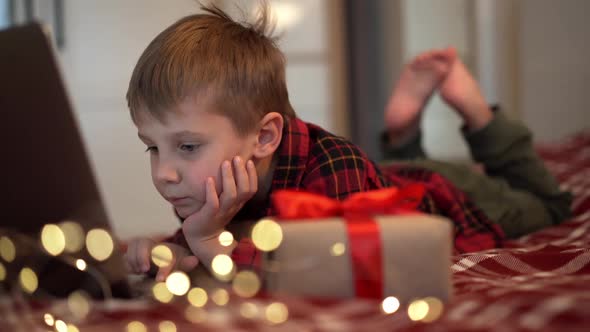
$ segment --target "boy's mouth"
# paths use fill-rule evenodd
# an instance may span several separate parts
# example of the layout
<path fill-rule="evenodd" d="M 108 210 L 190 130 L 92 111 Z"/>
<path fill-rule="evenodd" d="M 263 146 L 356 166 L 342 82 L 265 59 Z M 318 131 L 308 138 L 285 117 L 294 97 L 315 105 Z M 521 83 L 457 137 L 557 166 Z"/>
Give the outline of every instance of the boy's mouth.
<path fill-rule="evenodd" d="M 176 206 L 179 205 L 183 205 L 189 202 L 190 198 L 188 197 L 168 197 L 165 199 L 171 203 L 171 204 Z"/>

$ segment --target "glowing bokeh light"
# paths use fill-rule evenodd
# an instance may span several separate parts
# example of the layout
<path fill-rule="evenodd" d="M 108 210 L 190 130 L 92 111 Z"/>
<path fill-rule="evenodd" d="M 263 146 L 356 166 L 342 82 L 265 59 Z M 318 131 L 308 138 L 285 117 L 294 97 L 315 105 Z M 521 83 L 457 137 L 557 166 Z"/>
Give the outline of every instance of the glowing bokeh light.
<path fill-rule="evenodd" d="M 199 308 L 192 306 L 188 306 L 185 311 L 185 318 L 190 322 L 196 324 L 204 322 L 207 318 L 207 312 L 201 308 Z"/>
<path fill-rule="evenodd" d="M 421 299 L 420 300 L 416 300 L 410 303 L 408 307 L 408 315 L 411 320 L 415 321 L 419 321 L 423 319 L 427 316 L 429 310 L 429 306 L 427 302 Z"/>
<path fill-rule="evenodd" d="M 165 283 L 163 282 L 157 282 L 152 288 L 152 292 L 154 296 L 155 299 L 163 303 L 168 303 L 173 299 L 174 295 L 168 289 Z"/>
<path fill-rule="evenodd" d="M 155 246 L 151 251 L 151 259 L 157 267 L 164 267 L 168 266 L 172 263 L 173 259 L 173 255 L 172 251 L 168 246 L 160 244 L 160 245 Z"/>
<path fill-rule="evenodd" d="M 334 256 L 341 256 L 345 253 L 346 249 L 345 245 L 341 242 L 338 242 L 331 246 L 330 251 L 331 255 Z"/>
<path fill-rule="evenodd" d="M 68 307 L 74 316 L 78 318 L 78 319 L 82 319 L 86 317 L 90 311 L 90 302 L 91 304 L 90 298 L 87 294 L 81 291 L 74 291 L 68 296 L 67 303 Z"/>
<path fill-rule="evenodd" d="M 172 294 L 176 295 L 181 296 L 187 293 L 190 287 L 190 280 L 186 273 L 179 271 L 175 271 L 167 277 L 165 282 L 168 289 Z"/>
<path fill-rule="evenodd" d="M 433 322 L 438 319 L 442 315 L 444 308 L 442 301 L 437 298 L 432 297 L 428 297 L 423 299 L 423 301 L 427 303 L 429 309 L 427 314 L 422 320 L 422 322 L 428 323 Z"/>
<path fill-rule="evenodd" d="M 15 259 L 16 253 L 16 249 L 14 244 L 11 239 L 5 236 L 1 236 L 3 237 L 0 237 L 0 257 L 1 257 L 7 262 L 11 262 Z"/>
<path fill-rule="evenodd" d="M 229 293 L 224 289 L 219 288 L 219 289 L 214 290 L 211 296 L 212 301 L 216 304 L 220 306 L 222 306 L 226 305 L 229 301 Z"/>
<path fill-rule="evenodd" d="M 65 239 L 65 251 L 69 253 L 74 253 L 79 251 L 83 248 L 84 244 L 84 231 L 80 224 L 72 221 L 64 221 L 58 225 L 64 235 Z"/>
<path fill-rule="evenodd" d="M 126 331 L 129 332 L 147 332 L 147 327 L 142 323 L 138 321 L 133 321 L 129 323 L 128 323 L 126 327 Z"/>
<path fill-rule="evenodd" d="M 72 324 L 68 324 L 67 327 L 67 332 L 80 332 L 78 328 L 74 325 Z"/>
<path fill-rule="evenodd" d="M 177 330 L 176 325 L 171 321 L 162 321 L 158 326 L 160 332 L 176 332 Z"/>
<path fill-rule="evenodd" d="M 266 307 L 265 314 L 266 318 L 270 323 L 275 324 L 280 324 L 285 322 L 288 318 L 288 309 L 285 304 L 279 302 L 275 302 Z"/>
<path fill-rule="evenodd" d="M 252 235 L 251 237 L 254 244 L 259 250 L 267 252 L 274 250 L 279 247 L 282 241 L 283 237 L 282 230 L 279 224 L 274 221 L 270 219 L 262 219 L 256 223 L 252 230 Z"/>
<path fill-rule="evenodd" d="M 247 302 L 245 302 L 240 305 L 240 314 L 245 318 L 249 319 L 253 319 L 257 318 L 259 314 L 259 310 L 257 306 L 253 303 Z"/>
<path fill-rule="evenodd" d="M 55 320 L 52 314 L 48 313 L 45 313 L 44 316 L 44 322 L 49 326 L 53 326 L 55 322 Z"/>
<path fill-rule="evenodd" d="M 382 301 L 382 309 L 384 313 L 389 314 L 395 313 L 399 308 L 400 307 L 400 303 L 398 299 L 392 296 L 389 296 Z"/>
<path fill-rule="evenodd" d="M 212 260 L 211 267 L 214 273 L 217 277 L 221 279 L 226 280 L 234 270 L 234 264 L 231 258 L 227 255 L 220 254 L 215 256 Z"/>
<path fill-rule="evenodd" d="M 233 237 L 232 233 L 231 233 L 227 231 L 223 231 L 219 236 L 218 238 L 221 245 L 226 247 L 231 245 L 234 241 L 234 237 Z"/>
<path fill-rule="evenodd" d="M 205 290 L 201 288 L 193 288 L 188 292 L 187 296 L 189 303 L 195 307 L 201 307 L 205 306 L 208 300 L 208 298 L 207 294 Z"/>
<path fill-rule="evenodd" d="M 65 237 L 62 231 L 57 225 L 53 224 L 47 224 L 42 228 L 41 235 L 41 240 L 43 248 L 51 255 L 54 256 L 60 255 L 65 249 Z"/>
<path fill-rule="evenodd" d="M 6 279 L 7 273 L 5 266 L 1 263 L 0 264 L 0 281 L 4 281 Z"/>
<path fill-rule="evenodd" d="M 30 294 L 34 293 L 36 290 L 38 286 L 38 278 L 35 272 L 31 269 L 27 267 L 25 267 L 20 271 L 19 276 L 19 281 L 21 286 L 24 291 Z"/>
<path fill-rule="evenodd" d="M 76 266 L 79 270 L 84 271 L 86 270 L 87 266 L 86 262 L 82 259 L 77 259 L 76 262 Z"/>
<path fill-rule="evenodd" d="M 76 267 L 81 271 L 85 271 L 86 269 L 86 260 L 85 262 L 82 258 L 78 258 L 77 260 L 76 258 Z"/>
<path fill-rule="evenodd" d="M 233 289 L 236 294 L 242 297 L 246 297 L 246 298 L 255 296 L 261 288 L 261 282 L 257 274 L 251 271 L 240 271 L 235 277 L 232 284 Z"/>
<path fill-rule="evenodd" d="M 57 331 L 58 332 L 67 332 L 68 330 L 67 324 L 62 320 L 56 320 L 55 323 L 55 328 Z"/>
<path fill-rule="evenodd" d="M 86 243 L 87 249 L 89 253 L 92 257 L 98 261 L 103 261 L 109 258 L 113 252 L 114 246 L 113 240 L 109 233 L 102 229 L 93 229 L 88 232 L 86 239 Z"/>

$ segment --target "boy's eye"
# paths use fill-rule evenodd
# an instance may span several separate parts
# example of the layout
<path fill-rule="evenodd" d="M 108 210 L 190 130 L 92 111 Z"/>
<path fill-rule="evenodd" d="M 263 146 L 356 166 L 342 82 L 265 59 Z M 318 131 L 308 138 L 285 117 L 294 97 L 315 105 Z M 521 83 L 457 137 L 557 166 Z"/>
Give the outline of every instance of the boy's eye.
<path fill-rule="evenodd" d="M 148 146 L 145 151 L 146 152 L 157 152 L 157 147 L 153 146 Z"/>
<path fill-rule="evenodd" d="M 180 150 L 187 152 L 192 152 L 196 150 L 199 146 L 200 145 L 194 144 L 181 144 L 179 148 L 180 148 Z"/>

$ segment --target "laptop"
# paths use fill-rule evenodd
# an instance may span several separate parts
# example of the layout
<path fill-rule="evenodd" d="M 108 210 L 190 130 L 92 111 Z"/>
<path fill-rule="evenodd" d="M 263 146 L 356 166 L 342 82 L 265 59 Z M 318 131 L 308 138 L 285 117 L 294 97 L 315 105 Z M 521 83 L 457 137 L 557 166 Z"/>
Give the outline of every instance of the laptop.
<path fill-rule="evenodd" d="M 25 266 L 31 268 L 37 275 L 39 283 L 37 294 L 63 297 L 78 289 L 83 289 L 96 298 L 113 296 L 127 298 L 132 294 L 127 279 L 127 273 L 123 258 L 113 234 L 81 136 L 80 131 L 62 81 L 49 39 L 40 24 L 30 24 L 0 31 L 0 129 L 2 160 L 0 164 L 1 183 L 0 236 L 10 239 L 16 248 L 16 259 L 11 262 L 1 261 L 7 271 L 8 284 L 18 288 L 18 274 Z M 41 230 L 47 224 L 58 224 L 65 220 L 77 222 L 85 232 L 97 228 L 108 231 L 114 242 L 114 251 L 107 260 L 101 262 L 92 258 L 85 248 L 76 253 L 52 256 L 43 251 L 40 239 Z M 78 270 L 71 261 L 79 258 L 83 258 L 88 265 L 86 271 Z M 108 291 L 104 287 L 107 282 L 110 287 Z"/>

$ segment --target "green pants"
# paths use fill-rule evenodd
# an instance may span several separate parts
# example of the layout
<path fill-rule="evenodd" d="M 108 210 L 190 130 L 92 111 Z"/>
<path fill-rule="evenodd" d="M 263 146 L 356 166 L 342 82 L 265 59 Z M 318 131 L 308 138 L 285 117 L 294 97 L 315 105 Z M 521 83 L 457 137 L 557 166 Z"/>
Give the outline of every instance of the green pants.
<path fill-rule="evenodd" d="M 473 160 L 485 166 L 485 174 L 478 173 L 468 166 L 448 163 L 428 159 L 422 147 L 420 135 L 404 146 L 394 147 L 383 144 L 385 157 L 390 162 L 400 162 L 419 166 L 435 171 L 450 180 L 454 185 L 467 194 L 488 217 L 499 224 L 508 237 L 512 238 L 527 234 L 544 227 L 560 223 L 570 217 L 572 197 L 570 193 L 561 191 L 556 180 L 547 170 L 533 149 L 531 133 L 523 124 L 509 121 L 502 112 L 496 112 L 493 120 L 484 128 L 475 132 L 462 132 L 469 147 Z"/>

